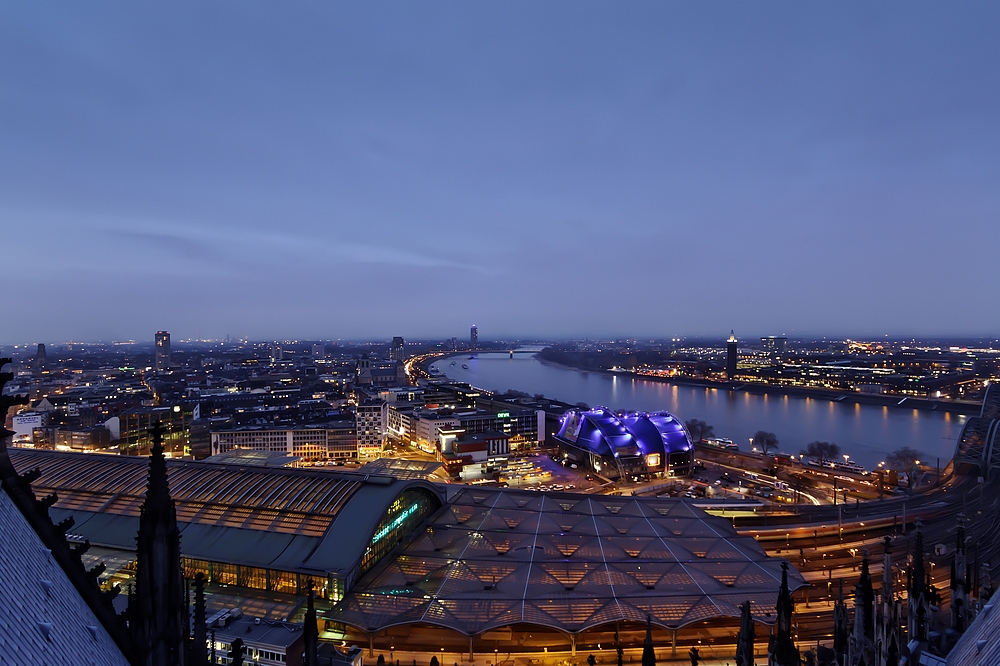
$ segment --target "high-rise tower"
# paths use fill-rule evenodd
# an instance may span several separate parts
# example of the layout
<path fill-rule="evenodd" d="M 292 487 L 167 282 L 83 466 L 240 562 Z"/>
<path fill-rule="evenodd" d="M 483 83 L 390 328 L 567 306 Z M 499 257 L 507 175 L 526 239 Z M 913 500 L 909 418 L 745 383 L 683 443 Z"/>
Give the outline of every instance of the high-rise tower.
<path fill-rule="evenodd" d="M 47 366 L 47 355 L 45 345 L 40 342 L 37 346 L 36 356 L 34 360 L 34 370 L 44 370 Z"/>
<path fill-rule="evenodd" d="M 157 372 L 164 372 L 169 368 L 171 361 L 171 355 L 170 334 L 166 331 L 157 331 L 155 337 L 155 368 Z"/>
<path fill-rule="evenodd" d="M 399 361 L 405 360 L 405 341 L 403 337 L 395 336 L 392 340 L 390 347 L 390 360 Z"/>
<path fill-rule="evenodd" d="M 474 350 L 478 348 L 478 336 L 479 334 L 477 325 L 472 325 L 470 331 L 470 344 L 472 349 Z"/>
<path fill-rule="evenodd" d="M 727 342 L 727 359 L 726 372 L 728 380 L 733 380 L 735 377 L 737 369 L 737 349 L 738 343 L 732 330 Z"/>

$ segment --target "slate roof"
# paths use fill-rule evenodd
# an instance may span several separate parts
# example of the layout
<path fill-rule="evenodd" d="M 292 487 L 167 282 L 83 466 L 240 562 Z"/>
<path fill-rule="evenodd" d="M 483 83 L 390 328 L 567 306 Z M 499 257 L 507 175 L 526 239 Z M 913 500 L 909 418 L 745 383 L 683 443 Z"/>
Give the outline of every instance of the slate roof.
<path fill-rule="evenodd" d="M 91 666 L 129 666 L 127 661 L 111 637 L 5 491 L 0 489 L 0 531 L 3 535 L 3 545 L 0 549 L 0 632 L 0 664 L 29 664 L 41 666 L 62 666 L 66 664 L 77 664 Z"/>

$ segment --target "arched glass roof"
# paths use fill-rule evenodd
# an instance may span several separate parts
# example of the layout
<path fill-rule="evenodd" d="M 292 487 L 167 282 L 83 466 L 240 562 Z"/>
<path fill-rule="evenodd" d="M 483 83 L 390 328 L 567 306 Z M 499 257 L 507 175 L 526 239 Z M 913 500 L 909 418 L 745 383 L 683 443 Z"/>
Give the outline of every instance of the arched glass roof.
<path fill-rule="evenodd" d="M 402 624 L 430 623 L 471 635 L 499 627 L 525 622 L 572 633 L 623 620 L 643 622 L 648 614 L 657 625 L 675 628 L 710 619 L 740 616 L 739 604 L 749 600 L 760 621 L 772 621 L 781 578 L 781 561 L 769 558 L 753 538 L 738 536 L 728 521 L 710 516 L 683 500 L 598 496 L 558 493 L 537 494 L 511 489 L 462 489 L 402 551 L 362 579 L 325 618 L 371 632 Z M 794 570 L 789 570 L 792 589 L 806 584 Z"/>

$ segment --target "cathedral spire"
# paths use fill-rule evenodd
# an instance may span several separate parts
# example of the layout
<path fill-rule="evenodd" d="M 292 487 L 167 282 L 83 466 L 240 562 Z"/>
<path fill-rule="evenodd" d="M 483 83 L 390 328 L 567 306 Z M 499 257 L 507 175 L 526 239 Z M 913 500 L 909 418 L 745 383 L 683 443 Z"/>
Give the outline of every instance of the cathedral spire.
<path fill-rule="evenodd" d="M 970 576 L 969 563 L 966 555 L 965 516 L 960 514 L 954 554 L 951 565 L 951 592 L 950 599 L 952 627 L 955 631 L 964 632 L 973 616 L 969 580 Z"/>
<path fill-rule="evenodd" d="M 794 611 L 794 602 L 791 596 L 788 583 L 788 562 L 781 562 L 782 570 L 782 579 L 776 604 L 776 635 L 774 643 L 773 663 L 777 666 L 797 666 L 800 662 L 800 654 L 794 643 L 792 635 L 792 618 Z"/>
<path fill-rule="evenodd" d="M 833 647 L 838 664 L 846 664 L 848 652 L 848 614 L 846 605 L 844 601 L 843 578 L 839 578 L 838 599 L 834 606 L 833 617 L 834 622 Z"/>
<path fill-rule="evenodd" d="M 133 616 L 135 641 L 142 658 L 140 662 L 148 666 L 184 666 L 188 629 L 188 623 L 180 561 L 180 533 L 177 525 L 175 506 L 169 492 L 166 463 L 162 441 L 165 428 L 158 422 L 150 431 L 153 440 L 146 494 L 140 512 L 136 560 L 136 610 Z"/>
<path fill-rule="evenodd" d="M 304 637 L 304 649 L 305 655 L 304 666 L 318 666 L 318 636 L 317 617 L 314 602 L 314 593 L 313 586 L 310 584 L 308 588 L 307 609 L 305 618 Z"/>
<path fill-rule="evenodd" d="M 206 614 L 205 597 L 205 575 L 199 571 L 194 578 L 195 592 L 192 645 L 190 666 L 207 666 L 207 655 Z"/>
<path fill-rule="evenodd" d="M 891 602 L 895 597 L 892 570 L 891 545 L 891 539 L 887 535 L 884 539 L 882 588 L 881 593 L 883 601 Z"/>
<path fill-rule="evenodd" d="M 848 663 L 853 665 L 873 664 L 875 627 L 874 616 L 874 592 L 869 567 L 868 551 L 864 550 L 859 581 L 855 589 L 855 602 L 853 631 L 850 638 Z"/>
<path fill-rule="evenodd" d="M 923 642 L 927 640 L 930 606 L 929 591 L 927 586 L 924 561 L 922 525 L 919 519 L 916 523 L 917 530 L 912 558 L 913 562 L 909 570 L 909 578 L 907 606 L 907 640 L 917 640 Z"/>
<path fill-rule="evenodd" d="M 651 616 L 647 614 L 646 623 L 646 633 L 643 646 L 642 658 L 641 662 L 642 666 L 655 666 L 655 652 L 651 632 Z"/>
<path fill-rule="evenodd" d="M 748 599 L 745 603 L 740 605 L 741 613 L 740 628 L 737 636 L 737 640 L 735 660 L 736 666 L 754 666 L 754 653 L 755 631 L 751 611 L 751 604 Z"/>
<path fill-rule="evenodd" d="M 882 588 L 879 602 L 876 606 L 875 631 L 875 649 L 876 665 L 881 666 L 897 666 L 901 649 L 902 642 L 900 621 L 901 613 L 901 604 L 895 593 L 892 571 L 891 538 L 885 537 L 884 543 Z"/>

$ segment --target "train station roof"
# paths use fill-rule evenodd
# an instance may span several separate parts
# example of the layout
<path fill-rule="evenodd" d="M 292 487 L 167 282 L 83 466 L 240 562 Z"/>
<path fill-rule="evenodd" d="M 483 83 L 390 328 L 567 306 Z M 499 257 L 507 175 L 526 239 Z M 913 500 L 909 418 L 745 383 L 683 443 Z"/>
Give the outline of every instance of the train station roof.
<path fill-rule="evenodd" d="M 168 479 L 182 536 L 181 546 L 184 557 L 321 575 L 351 569 L 363 555 L 375 528 L 394 499 L 407 489 L 417 485 L 441 498 L 443 494 L 426 481 L 397 479 L 392 476 L 294 468 L 270 468 L 262 466 L 167 460 Z M 141 457 L 10 448 L 9 455 L 18 472 L 36 468 L 42 473 L 32 488 L 38 497 L 54 493 L 59 497 L 49 513 L 57 523 L 69 516 L 75 520 L 69 534 L 90 540 L 95 545 L 134 551 L 136 533 L 148 475 L 148 458 Z"/>
<path fill-rule="evenodd" d="M 738 535 L 727 520 L 712 517 L 685 500 L 529 492 L 503 489 L 465 488 L 457 492 L 410 543 L 359 581 L 352 591 L 325 616 L 371 633 L 400 624 L 423 623 L 442 626 L 470 635 L 509 625 L 527 623 L 573 633 L 619 621 L 645 622 L 647 615 L 657 624 L 673 629 L 708 619 L 740 617 L 739 604 L 748 600 L 759 621 L 773 622 L 781 575 L 781 561 L 769 558 L 753 538 Z M 791 590 L 806 584 L 797 572 L 789 570 Z"/>

